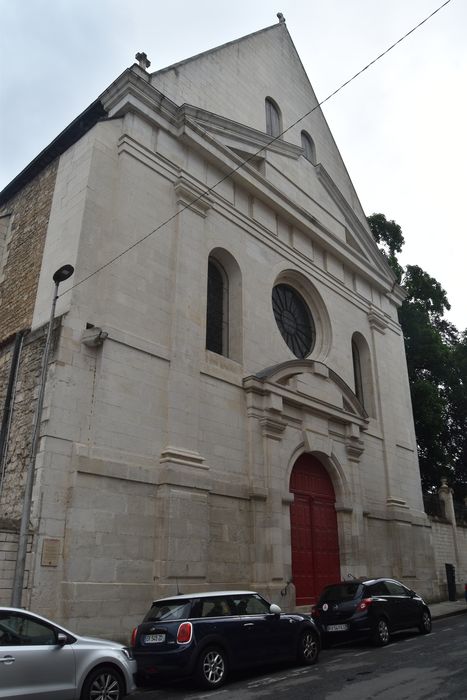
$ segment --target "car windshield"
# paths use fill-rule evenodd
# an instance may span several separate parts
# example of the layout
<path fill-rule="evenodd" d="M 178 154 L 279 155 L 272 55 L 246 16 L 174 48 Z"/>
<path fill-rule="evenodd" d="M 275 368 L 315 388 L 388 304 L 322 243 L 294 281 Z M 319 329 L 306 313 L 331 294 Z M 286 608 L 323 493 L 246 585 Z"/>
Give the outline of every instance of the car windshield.
<path fill-rule="evenodd" d="M 174 600 L 166 600 L 162 601 L 155 601 L 152 605 L 149 611 L 144 618 L 144 622 L 154 622 L 185 619 L 189 617 L 191 606 L 191 601 L 189 600 L 184 601 Z"/>
<path fill-rule="evenodd" d="M 332 601 L 348 601 L 353 600 L 356 596 L 360 594 L 362 586 L 361 582 L 351 582 L 347 583 L 342 583 L 326 587 L 320 597 L 320 603 Z"/>

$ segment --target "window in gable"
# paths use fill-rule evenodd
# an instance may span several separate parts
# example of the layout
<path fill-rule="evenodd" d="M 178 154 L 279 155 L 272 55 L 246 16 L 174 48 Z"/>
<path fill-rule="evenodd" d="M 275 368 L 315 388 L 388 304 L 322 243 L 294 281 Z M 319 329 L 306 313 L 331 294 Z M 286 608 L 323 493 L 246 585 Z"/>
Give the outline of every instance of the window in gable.
<path fill-rule="evenodd" d="M 273 137 L 279 137 L 282 131 L 281 118 L 280 111 L 277 105 L 271 98 L 267 97 L 265 101 L 266 117 L 266 133 Z"/>
<path fill-rule="evenodd" d="M 304 151 L 304 155 L 306 159 L 310 161 L 311 163 L 316 164 L 316 151 L 314 143 L 312 137 L 305 131 L 301 131 L 301 145 Z"/>

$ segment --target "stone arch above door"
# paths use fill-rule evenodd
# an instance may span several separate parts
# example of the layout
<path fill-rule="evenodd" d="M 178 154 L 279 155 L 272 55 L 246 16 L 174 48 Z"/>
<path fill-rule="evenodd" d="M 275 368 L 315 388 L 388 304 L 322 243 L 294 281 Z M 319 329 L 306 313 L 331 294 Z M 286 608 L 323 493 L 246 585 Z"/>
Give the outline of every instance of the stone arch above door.
<path fill-rule="evenodd" d="M 246 377 L 243 382 L 246 395 L 248 418 L 259 421 L 264 436 L 279 440 L 287 427 L 291 410 L 300 409 L 302 437 L 305 451 L 317 453 L 323 452 L 328 458 L 332 459 L 332 446 L 328 428 L 330 422 L 339 426 L 345 445 L 348 461 L 358 462 L 364 449 L 362 434 L 367 428 L 369 420 L 367 414 L 353 391 L 339 375 L 323 363 L 312 360 L 292 360 L 265 369 L 253 376 Z"/>
<path fill-rule="evenodd" d="M 294 467 L 299 460 L 304 455 L 309 455 L 319 461 L 325 469 L 334 489 L 336 510 L 350 512 L 352 508 L 351 490 L 349 482 L 345 472 L 338 458 L 332 451 L 332 440 L 320 436 L 306 434 L 307 441 L 299 444 L 292 454 L 289 460 L 287 470 L 284 474 L 284 502 L 290 502 L 290 484 Z"/>

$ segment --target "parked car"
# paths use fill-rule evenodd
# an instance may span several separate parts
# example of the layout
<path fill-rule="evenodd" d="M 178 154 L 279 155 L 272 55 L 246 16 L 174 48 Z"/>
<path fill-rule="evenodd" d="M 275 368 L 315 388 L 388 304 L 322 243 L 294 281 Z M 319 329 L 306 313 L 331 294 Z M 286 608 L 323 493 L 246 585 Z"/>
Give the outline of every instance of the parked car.
<path fill-rule="evenodd" d="M 320 627 L 324 644 L 360 637 L 370 637 L 376 645 L 386 645 L 394 632 L 416 627 L 422 635 L 431 632 L 431 615 L 428 605 L 419 595 L 394 579 L 379 578 L 368 580 L 356 580 L 344 581 L 327 586 L 320 595 L 318 602 L 312 609 L 312 616 Z"/>
<path fill-rule="evenodd" d="M 141 679 L 153 679 L 162 674 L 183 675 L 194 675 L 199 683 L 205 688 L 217 688 L 224 682 L 229 670 L 285 660 L 294 660 L 303 664 L 312 664 L 317 661 L 321 646 L 319 632 L 310 615 L 282 613 L 279 606 L 269 603 L 258 593 L 250 591 L 221 591 L 176 596 L 154 601 L 142 623 L 133 631 L 131 645 Z"/>
<path fill-rule="evenodd" d="M 11 607 L 0 607 L 0 698 L 59 700 L 120 700 L 135 690 L 134 675 L 136 671 L 136 664 L 127 648 L 115 642 L 79 636 L 45 618 L 25 610 Z"/>

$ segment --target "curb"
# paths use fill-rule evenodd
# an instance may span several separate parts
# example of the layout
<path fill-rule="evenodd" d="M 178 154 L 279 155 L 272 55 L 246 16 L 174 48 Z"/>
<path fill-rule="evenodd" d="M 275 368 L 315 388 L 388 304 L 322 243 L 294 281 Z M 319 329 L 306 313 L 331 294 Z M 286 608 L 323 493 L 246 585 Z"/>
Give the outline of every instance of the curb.
<path fill-rule="evenodd" d="M 465 609 L 449 611 L 442 613 L 433 615 L 433 612 L 432 615 L 432 620 L 437 620 L 447 618 L 449 617 L 467 613 L 467 605 Z"/>

